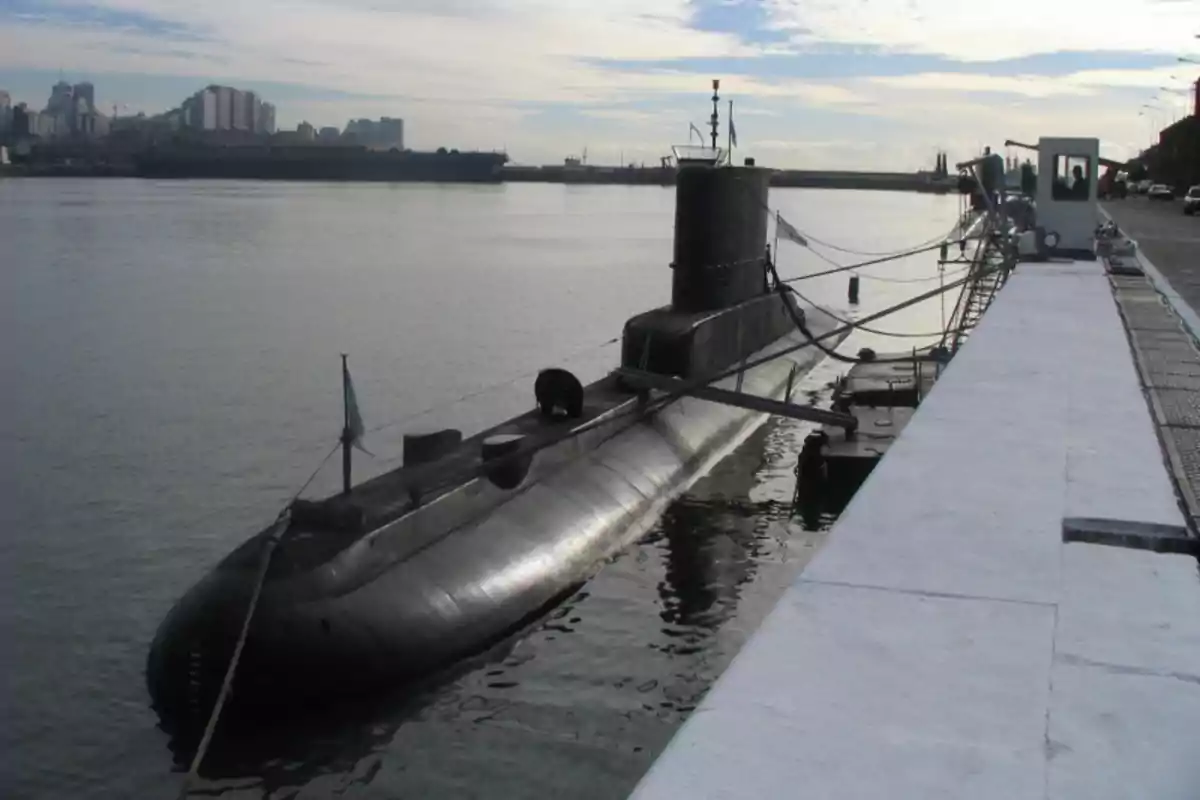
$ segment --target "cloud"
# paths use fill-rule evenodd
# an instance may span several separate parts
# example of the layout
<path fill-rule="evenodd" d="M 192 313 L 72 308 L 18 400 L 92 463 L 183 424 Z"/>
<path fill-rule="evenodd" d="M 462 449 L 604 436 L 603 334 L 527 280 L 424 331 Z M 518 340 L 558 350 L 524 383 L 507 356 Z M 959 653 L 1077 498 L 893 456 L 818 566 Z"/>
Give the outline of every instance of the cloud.
<path fill-rule="evenodd" d="M 1060 80 L 1046 79 L 1040 76 L 1004 76 L 964 73 L 920 73 L 911 75 L 878 77 L 870 79 L 875 84 L 898 88 L 939 92 L 951 91 L 975 93 L 1002 93 L 1033 97 L 1045 97 L 1062 94 L 1091 94 L 1090 90 L 1085 86 L 1067 83 Z"/>
<path fill-rule="evenodd" d="M 352 116 L 404 115 L 412 146 L 501 147 L 527 162 L 556 161 L 585 143 L 652 163 L 707 113 L 708 79 L 722 75 L 722 94 L 736 100 L 739 138 L 783 165 L 910 169 L 941 145 L 973 149 L 981 142 L 1091 125 L 1091 133 L 1128 143 L 1145 138 L 1146 119 L 1137 117 L 1135 93 L 1153 92 L 1175 72 L 1174 53 L 1186 51 L 1200 22 L 1195 4 L 1130 0 L 1120 13 L 1097 14 L 1085 0 L 1016 0 L 970 10 L 948 0 L 327 0 L 0 0 L 0 71 L 7 76 L 67 74 L 93 78 L 101 95 L 119 84 L 121 102 L 155 112 L 213 80 L 258 90 L 279 104 L 280 123 L 340 124 Z M 148 76 L 140 93 L 134 75 Z"/>
<path fill-rule="evenodd" d="M 1200 12 L 1194 2 L 1163 3 L 1150 0 L 1127 0 L 1119 6 L 1102 9 L 1092 0 L 1008 0 L 1002 3 L 965 4 L 954 0 L 771 0 L 770 16 L 775 29 L 791 33 L 796 43 L 836 43 L 880 46 L 891 51 L 936 54 L 967 62 L 1009 59 L 1058 51 L 1091 51 L 1100 48 L 1138 53 L 1179 54 L 1194 46 L 1194 35 L 1200 26 Z"/>

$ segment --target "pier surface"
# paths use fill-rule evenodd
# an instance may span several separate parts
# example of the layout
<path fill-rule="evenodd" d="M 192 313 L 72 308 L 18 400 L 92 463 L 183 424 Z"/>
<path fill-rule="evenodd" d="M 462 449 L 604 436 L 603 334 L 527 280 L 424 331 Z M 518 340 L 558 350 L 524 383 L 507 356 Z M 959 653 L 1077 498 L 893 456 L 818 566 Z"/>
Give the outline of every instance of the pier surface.
<path fill-rule="evenodd" d="M 1200 329 L 1200 217 L 1183 216 L 1179 202 L 1170 203 L 1134 199 L 1106 204 L 1103 209 L 1138 245 L 1138 261 L 1149 279 L 1126 278 L 1114 279 L 1118 302 L 1130 333 L 1134 354 L 1168 458 L 1194 529 L 1200 529 L 1200 355 L 1195 348 Z"/>
<path fill-rule="evenodd" d="M 635 790 L 637 800 L 776 797 L 1010 800 L 1097 800 L 1138 797 L 1179 800 L 1200 798 L 1200 577 L 1196 557 L 1078 541 L 1134 542 L 1149 548 L 1187 549 L 1193 546 L 1172 470 L 1178 466 L 1159 441 L 1162 409 L 1152 409 L 1134 351 L 1164 340 L 1158 349 L 1183 365 L 1196 354 L 1178 321 L 1144 278 L 1108 278 L 1100 261 L 1020 265 L 969 340 L 834 527 L 825 549 L 795 582 Z M 1185 400 L 1200 409 L 1200 385 L 1189 384 Z M 1181 377 L 1161 368 L 1150 381 Z"/>

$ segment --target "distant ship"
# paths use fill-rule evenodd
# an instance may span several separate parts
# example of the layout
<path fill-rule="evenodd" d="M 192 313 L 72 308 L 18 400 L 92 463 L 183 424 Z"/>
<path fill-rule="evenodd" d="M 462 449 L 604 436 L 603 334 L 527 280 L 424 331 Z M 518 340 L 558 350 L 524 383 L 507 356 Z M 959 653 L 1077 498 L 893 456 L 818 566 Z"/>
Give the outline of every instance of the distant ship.
<path fill-rule="evenodd" d="M 166 147 L 152 147 L 135 156 L 136 175 L 150 178 L 213 178 L 261 180 L 470 182 L 475 183 L 498 182 L 502 180 L 501 168 L 508 160 L 506 153 L 448 150 L 442 149 L 427 152 L 406 150 L 374 151 L 361 147 L 298 145 L 230 146 L 226 147 L 173 145 Z"/>

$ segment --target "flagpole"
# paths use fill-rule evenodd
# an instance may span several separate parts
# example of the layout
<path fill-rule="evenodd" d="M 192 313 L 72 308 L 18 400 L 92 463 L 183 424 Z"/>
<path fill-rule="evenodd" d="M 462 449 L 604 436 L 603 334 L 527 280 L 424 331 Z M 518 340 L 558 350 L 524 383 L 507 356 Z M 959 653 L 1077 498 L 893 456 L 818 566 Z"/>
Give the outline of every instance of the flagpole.
<path fill-rule="evenodd" d="M 350 428 L 349 390 L 349 377 L 347 359 L 347 354 L 342 354 L 343 378 L 343 390 L 344 424 L 341 438 L 342 450 L 343 494 L 349 494 L 351 490 L 351 456 L 352 434 Z"/>

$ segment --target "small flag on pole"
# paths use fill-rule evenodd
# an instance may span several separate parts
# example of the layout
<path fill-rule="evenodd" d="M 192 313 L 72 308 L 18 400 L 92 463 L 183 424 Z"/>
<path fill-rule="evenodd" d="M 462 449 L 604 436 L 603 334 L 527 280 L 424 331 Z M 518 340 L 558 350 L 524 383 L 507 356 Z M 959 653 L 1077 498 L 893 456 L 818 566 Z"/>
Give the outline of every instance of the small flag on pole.
<path fill-rule="evenodd" d="M 738 146 L 737 136 L 736 129 L 731 115 L 729 122 L 730 141 L 733 146 Z"/>
<path fill-rule="evenodd" d="M 373 456 L 365 447 L 362 442 L 362 438 L 365 432 L 364 426 L 352 381 L 346 365 L 343 361 L 344 381 L 344 396 L 346 420 L 346 427 L 349 443 L 363 452 Z"/>
<path fill-rule="evenodd" d="M 690 143 L 691 134 L 693 133 L 703 142 L 704 138 L 702 133 L 694 124 L 689 122 L 689 141 Z"/>
<path fill-rule="evenodd" d="M 808 241 L 798 230 L 787 221 L 777 212 L 776 218 L 777 226 L 777 235 L 804 247 L 808 247 Z"/>

